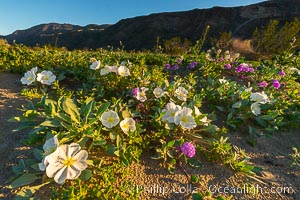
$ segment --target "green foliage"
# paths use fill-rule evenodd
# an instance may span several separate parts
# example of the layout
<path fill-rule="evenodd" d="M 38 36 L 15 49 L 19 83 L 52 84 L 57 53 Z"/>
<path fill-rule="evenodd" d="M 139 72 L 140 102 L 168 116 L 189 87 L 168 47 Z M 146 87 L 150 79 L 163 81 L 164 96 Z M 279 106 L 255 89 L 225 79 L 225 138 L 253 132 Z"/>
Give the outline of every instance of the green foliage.
<path fill-rule="evenodd" d="M 279 27 L 279 20 L 271 20 L 269 24 L 260 30 L 257 28 L 253 34 L 252 39 L 252 44 L 254 51 L 258 53 L 266 56 L 275 54 L 279 54 L 285 51 L 290 51 L 295 50 L 299 48 L 299 39 L 300 23 L 297 18 L 290 22 L 286 22 L 284 26 Z"/>
<path fill-rule="evenodd" d="M 185 53 L 190 47 L 191 46 L 191 42 L 186 39 L 185 38 L 183 42 L 180 37 L 175 37 L 164 41 L 164 49 L 165 53 L 173 55 L 181 55 Z"/>
<path fill-rule="evenodd" d="M 291 166 L 294 166 L 300 168 L 300 153 L 299 148 L 294 147 L 292 148 L 294 152 L 293 154 L 290 154 L 292 161 Z"/>
<path fill-rule="evenodd" d="M 133 162 L 138 162 L 142 153 L 155 148 L 156 154 L 151 157 L 161 161 L 161 166 L 167 168 L 171 173 L 181 169 L 186 175 L 188 181 L 194 184 L 198 183 L 198 177 L 188 174 L 186 168 L 191 167 L 198 168 L 202 166 L 200 153 L 215 162 L 221 162 L 236 171 L 252 177 L 259 169 L 248 163 L 249 159 L 245 151 L 229 143 L 226 133 L 235 131 L 248 132 L 252 143 L 261 136 L 292 127 L 296 129 L 300 125 L 299 66 L 299 56 L 289 53 L 274 55 L 271 60 L 256 62 L 249 62 L 232 52 L 212 49 L 206 53 L 200 51 L 209 27 L 195 46 L 180 52 L 180 56 L 167 55 L 162 53 L 113 51 L 100 49 L 96 51 L 70 51 L 47 47 L 32 49 L 19 45 L 1 48 L 0 66 L 7 70 L 24 72 L 35 66 L 42 70 L 51 70 L 58 78 L 50 85 L 44 85 L 38 82 L 25 86 L 21 94 L 29 100 L 27 105 L 21 108 L 22 114 L 8 120 L 21 124 L 16 130 L 26 129 L 28 133 L 26 144 L 33 147 L 34 159 L 20 160 L 20 164 L 12 168 L 17 177 L 11 182 L 12 188 L 29 184 L 30 188 L 21 192 L 19 196 L 32 197 L 42 185 L 54 181 L 38 168 L 48 154 L 42 146 L 50 138 L 57 137 L 60 145 L 76 143 L 89 154 L 86 168 L 76 180 L 67 180 L 63 186 L 55 185 L 52 191 L 52 199 L 81 199 L 85 198 L 96 199 L 138 199 L 141 191 L 133 189 L 135 185 L 126 179 L 128 174 L 127 167 Z M 196 154 L 192 156 L 185 155 L 181 147 L 187 141 L 195 147 Z M 112 118 L 103 119 L 104 113 L 113 113 L 119 117 L 116 124 L 110 126 L 106 125 Z M 99 68 L 94 70 L 89 67 L 96 59 L 101 61 Z M 265 97 L 265 103 L 251 97 L 257 93 Z M 119 72 L 121 66 L 126 67 L 130 73 L 126 76 Z M 193 198 L 212 197 L 208 194 L 193 194 Z M 121 125 L 129 117 L 134 123 L 134 129 L 132 124 Z M 276 79 L 281 83 L 280 87 L 276 88 L 271 83 Z M 260 103 L 258 112 L 253 109 L 253 103 Z M 265 80 L 269 85 L 263 88 L 258 85 Z M 167 110 L 175 106 L 177 111 Z M 230 68 L 224 68 L 225 64 L 230 64 Z M 279 75 L 282 70 L 286 75 Z M 39 185 L 32 185 L 39 181 Z"/>

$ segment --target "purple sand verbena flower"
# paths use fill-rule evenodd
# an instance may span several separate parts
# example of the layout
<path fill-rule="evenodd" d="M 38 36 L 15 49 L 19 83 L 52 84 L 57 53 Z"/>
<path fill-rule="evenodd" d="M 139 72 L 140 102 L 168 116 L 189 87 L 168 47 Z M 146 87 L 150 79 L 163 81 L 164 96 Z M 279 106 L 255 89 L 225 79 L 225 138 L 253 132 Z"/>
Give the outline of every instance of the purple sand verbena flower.
<path fill-rule="evenodd" d="M 224 68 L 229 70 L 229 68 L 230 70 L 232 66 L 231 65 L 231 64 L 226 64 L 225 63 Z"/>
<path fill-rule="evenodd" d="M 243 71 L 243 70 L 242 66 L 238 66 L 235 70 L 238 74 L 239 73 Z"/>
<path fill-rule="evenodd" d="M 172 69 L 172 70 L 176 70 L 180 68 L 179 67 L 177 64 L 173 66 Z"/>
<path fill-rule="evenodd" d="M 139 90 L 139 88 L 134 88 L 133 90 L 132 88 L 131 94 L 135 97 L 136 97 Z"/>
<path fill-rule="evenodd" d="M 180 150 L 184 155 L 190 158 L 191 158 L 195 155 L 196 151 L 195 152 L 195 147 L 192 143 L 188 142 L 185 142 L 185 143 L 181 145 Z"/>
<path fill-rule="evenodd" d="M 280 71 L 279 74 L 279 75 L 284 76 L 285 76 L 285 72 L 284 71 Z"/>
<path fill-rule="evenodd" d="M 183 59 L 182 58 L 178 58 L 177 61 L 178 63 L 182 63 Z"/>
<path fill-rule="evenodd" d="M 273 80 L 273 83 L 272 84 L 274 88 L 279 89 L 280 87 L 280 82 L 277 80 Z"/>
<path fill-rule="evenodd" d="M 255 71 L 254 68 L 250 67 L 249 70 L 249 72 L 253 73 Z"/>
<path fill-rule="evenodd" d="M 261 81 L 263 82 L 259 83 L 259 87 L 267 87 L 268 85 L 269 84 L 265 81 Z"/>
<path fill-rule="evenodd" d="M 168 70 L 172 67 L 171 66 L 168 62 L 165 66 L 165 69 Z"/>

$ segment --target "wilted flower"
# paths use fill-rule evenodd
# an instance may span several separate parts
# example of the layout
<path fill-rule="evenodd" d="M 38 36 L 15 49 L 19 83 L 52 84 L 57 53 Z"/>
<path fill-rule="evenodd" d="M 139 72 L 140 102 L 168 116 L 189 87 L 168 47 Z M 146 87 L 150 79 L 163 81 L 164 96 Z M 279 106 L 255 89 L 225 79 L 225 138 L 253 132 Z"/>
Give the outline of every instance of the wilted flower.
<path fill-rule="evenodd" d="M 178 99 L 182 101 L 186 101 L 188 93 L 188 91 L 183 87 L 178 87 L 175 91 L 175 95 Z"/>
<path fill-rule="evenodd" d="M 274 88 L 279 89 L 280 87 L 280 82 L 277 80 L 273 80 L 273 83 L 272 84 Z"/>
<path fill-rule="evenodd" d="M 252 113 L 256 116 L 260 115 L 261 113 L 260 103 L 256 102 L 251 104 L 251 109 Z"/>
<path fill-rule="evenodd" d="M 22 84 L 26 85 L 30 85 L 32 83 L 36 80 L 36 76 L 37 68 L 38 67 L 33 68 L 29 71 L 27 71 L 21 79 Z"/>
<path fill-rule="evenodd" d="M 59 145 L 59 142 L 56 134 L 55 136 L 48 139 L 43 146 L 44 153 L 44 157 L 41 163 L 39 163 L 39 168 L 42 172 L 43 171 L 45 170 L 47 165 L 49 164 L 48 161 L 48 155 L 52 153 L 56 150 Z"/>
<path fill-rule="evenodd" d="M 88 155 L 87 151 L 81 149 L 80 145 L 75 143 L 73 143 L 69 145 L 66 144 L 58 147 L 55 152 L 54 152 L 47 157 L 47 160 L 46 173 L 49 178 L 54 178 L 55 183 L 63 184 L 67 179 L 69 180 L 73 180 L 79 177 L 82 171 L 86 169 L 87 168 L 87 164 L 86 162 Z"/>
<path fill-rule="evenodd" d="M 108 128 L 111 128 L 115 126 L 119 123 L 120 120 L 117 113 L 111 110 L 110 110 L 106 112 L 105 112 L 101 115 L 100 119 L 103 125 Z"/>
<path fill-rule="evenodd" d="M 265 81 L 261 81 L 263 82 L 259 83 L 259 87 L 267 87 L 268 85 L 269 84 Z"/>
<path fill-rule="evenodd" d="M 136 129 L 136 123 L 134 119 L 130 118 L 126 118 L 120 122 L 120 126 L 122 130 L 125 134 L 128 134 L 129 131 L 134 132 Z"/>
<path fill-rule="evenodd" d="M 153 94 L 154 94 L 156 98 L 162 98 L 160 97 L 164 96 L 165 92 L 159 87 L 157 87 L 153 90 Z"/>
<path fill-rule="evenodd" d="M 185 142 L 185 143 L 181 145 L 180 150 L 184 155 L 190 158 L 194 157 L 194 156 L 196 152 L 195 147 L 192 143 L 188 142 Z"/>
<path fill-rule="evenodd" d="M 264 92 L 264 91 L 261 93 L 257 92 L 253 93 L 251 93 L 250 100 L 261 104 L 264 104 L 269 102 L 269 98 L 268 97 Z"/>
<path fill-rule="evenodd" d="M 42 72 L 37 74 L 37 81 L 41 82 L 42 84 L 51 85 L 53 81 L 54 82 L 56 78 L 56 76 L 50 71 L 42 71 Z"/>
<path fill-rule="evenodd" d="M 101 64 L 101 62 L 99 61 L 95 61 L 90 65 L 90 69 L 95 70 L 99 69 Z"/>
<path fill-rule="evenodd" d="M 176 112 L 174 118 L 174 122 L 177 126 L 178 125 L 180 124 L 183 128 L 188 129 L 192 129 L 196 127 L 197 125 L 195 121 L 193 116 L 192 115 L 192 109 L 184 107 L 184 108 Z"/>
<path fill-rule="evenodd" d="M 120 66 L 118 69 L 118 74 L 121 76 L 129 76 L 130 74 L 130 73 L 129 69 L 125 66 Z"/>
<path fill-rule="evenodd" d="M 163 109 L 162 112 L 165 112 L 164 117 L 163 115 L 162 120 L 166 121 L 170 123 L 174 123 L 174 117 L 176 112 L 181 110 L 182 109 L 181 106 L 177 105 L 176 105 L 172 102 L 171 102 L 166 105 L 166 109 Z"/>

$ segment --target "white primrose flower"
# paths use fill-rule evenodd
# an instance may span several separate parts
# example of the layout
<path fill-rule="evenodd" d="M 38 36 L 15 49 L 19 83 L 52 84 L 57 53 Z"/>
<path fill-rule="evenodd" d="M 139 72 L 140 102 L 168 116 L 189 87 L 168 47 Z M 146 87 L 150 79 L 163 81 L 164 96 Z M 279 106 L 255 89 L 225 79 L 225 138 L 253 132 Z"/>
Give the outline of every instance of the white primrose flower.
<path fill-rule="evenodd" d="M 253 93 L 251 93 L 250 100 L 256 102 L 261 103 L 259 104 L 264 104 L 269 102 L 269 98 L 268 97 L 264 92 L 264 91 L 261 93 L 257 92 Z"/>
<path fill-rule="evenodd" d="M 241 107 L 242 103 L 243 102 L 239 101 L 235 103 L 232 105 L 232 108 L 239 109 Z"/>
<path fill-rule="evenodd" d="M 256 116 L 260 115 L 261 113 L 260 103 L 256 102 L 251 104 L 251 109 L 252 113 Z"/>
<path fill-rule="evenodd" d="M 125 66 L 121 65 L 122 66 L 118 67 L 118 74 L 121 76 L 129 76 L 130 74 L 130 73 L 129 69 Z"/>
<path fill-rule="evenodd" d="M 189 108 L 183 107 L 183 109 L 179 111 L 176 112 L 174 118 L 174 122 L 176 125 L 180 125 L 179 124 L 185 129 L 192 129 L 196 127 L 197 125 L 195 121 L 193 116 L 192 115 L 193 110 Z"/>
<path fill-rule="evenodd" d="M 106 66 L 100 70 L 100 74 L 103 76 L 110 73 L 111 71 L 110 66 Z"/>
<path fill-rule="evenodd" d="M 164 116 L 162 118 L 163 121 L 166 121 L 170 123 L 174 123 L 174 121 L 175 113 L 181 110 L 182 109 L 181 106 L 177 105 L 176 105 L 172 102 L 171 102 L 166 105 L 166 109 L 163 109 L 162 112 L 165 112 Z"/>
<path fill-rule="evenodd" d="M 54 137 L 48 139 L 43 146 L 44 153 L 44 157 L 41 163 L 39 163 L 39 168 L 42 172 L 43 171 L 45 170 L 47 165 L 49 164 L 48 159 L 48 155 L 52 153 L 56 150 L 59 145 L 59 142 L 56 134 Z"/>
<path fill-rule="evenodd" d="M 101 64 L 101 61 L 96 61 L 98 60 L 94 61 L 90 66 L 90 69 L 95 70 L 99 69 Z"/>
<path fill-rule="evenodd" d="M 120 122 L 120 126 L 122 130 L 125 134 L 128 134 L 129 130 L 131 132 L 134 132 L 136 129 L 136 124 L 134 119 L 130 118 L 126 118 Z"/>
<path fill-rule="evenodd" d="M 141 102 L 145 102 L 147 100 L 146 91 L 150 90 L 149 89 L 144 87 L 141 87 L 137 92 L 136 99 L 137 99 Z"/>
<path fill-rule="evenodd" d="M 159 87 L 157 87 L 153 90 L 153 94 L 154 94 L 156 98 L 162 98 L 160 97 L 164 96 L 165 92 Z"/>
<path fill-rule="evenodd" d="M 111 128 L 115 126 L 119 123 L 120 120 L 119 117 L 116 112 L 115 112 L 111 110 L 110 110 L 106 112 L 105 112 L 101 115 L 100 119 L 103 125 L 108 128 Z"/>
<path fill-rule="evenodd" d="M 58 147 L 55 152 L 54 152 L 47 157 L 48 164 L 46 167 L 46 175 L 50 178 L 54 178 L 55 183 L 63 184 L 67 179 L 69 180 L 73 180 L 79 177 L 82 171 L 86 169 L 87 167 L 87 162 L 86 162 L 88 155 L 87 151 L 81 149 L 80 145 L 75 143 L 73 143 L 69 145 L 66 144 Z"/>
<path fill-rule="evenodd" d="M 41 82 L 41 83 L 46 85 L 50 85 L 56 80 L 56 76 L 50 71 L 42 71 L 42 72 L 37 74 L 37 81 Z"/>
<path fill-rule="evenodd" d="M 22 84 L 25 85 L 29 85 L 33 83 L 36 79 L 36 75 L 34 71 L 32 70 L 28 71 L 27 71 L 21 79 Z"/>
<path fill-rule="evenodd" d="M 188 91 L 183 87 L 178 87 L 175 91 L 175 95 L 178 99 L 182 101 L 186 101 L 188 93 Z"/>

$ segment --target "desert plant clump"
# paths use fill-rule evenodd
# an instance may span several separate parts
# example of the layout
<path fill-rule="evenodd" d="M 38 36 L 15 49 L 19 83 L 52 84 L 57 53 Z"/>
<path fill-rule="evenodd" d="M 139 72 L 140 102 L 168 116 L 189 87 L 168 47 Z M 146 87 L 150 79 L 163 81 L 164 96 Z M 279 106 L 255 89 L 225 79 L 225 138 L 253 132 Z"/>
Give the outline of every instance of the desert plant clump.
<path fill-rule="evenodd" d="M 29 159 L 20 159 L 19 165 L 12 167 L 16 175 L 9 185 L 14 188 L 30 185 L 17 194 L 21 197 L 33 197 L 38 190 L 48 188 L 52 199 L 88 198 L 93 199 L 138 199 L 142 190 L 127 190 L 136 186 L 125 177 L 131 173 L 128 168 L 133 162 L 139 162 L 143 152 L 152 152 L 151 159 L 156 159 L 171 173 L 191 167 L 202 168 L 202 159 L 207 159 L 213 162 L 219 162 L 247 177 L 255 176 L 257 168 L 249 163 L 249 158 L 244 150 L 231 144 L 227 132 L 248 132 L 247 141 L 253 145 L 261 136 L 270 136 L 274 132 L 287 129 L 291 127 L 299 128 L 300 117 L 299 80 L 299 55 L 287 53 L 275 56 L 270 60 L 257 62 L 247 61 L 234 52 L 215 49 L 205 52 L 197 51 L 203 46 L 199 43 L 193 50 L 180 55 L 146 52 L 127 52 L 123 50 L 71 51 L 48 47 L 37 47 L 33 49 L 20 45 L 13 45 L 7 49 L 0 48 L 1 68 L 24 74 L 18 83 L 22 88 L 21 95 L 28 99 L 28 104 L 21 107 L 22 115 L 10 118 L 10 122 L 19 122 L 21 127 L 17 130 L 25 129 L 28 133 L 26 144 L 33 148 L 33 156 Z M 193 175 L 186 173 L 188 181 L 196 183 L 198 178 Z M 212 194 L 193 194 L 194 199 Z"/>

